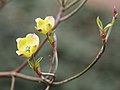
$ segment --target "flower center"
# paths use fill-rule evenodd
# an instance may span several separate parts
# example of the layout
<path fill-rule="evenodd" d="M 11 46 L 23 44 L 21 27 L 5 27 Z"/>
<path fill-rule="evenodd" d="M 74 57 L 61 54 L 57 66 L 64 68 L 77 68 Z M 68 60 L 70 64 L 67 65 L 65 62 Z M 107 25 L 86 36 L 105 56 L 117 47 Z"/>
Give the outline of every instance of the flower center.
<path fill-rule="evenodd" d="M 27 46 L 25 51 L 30 53 L 30 46 Z"/>

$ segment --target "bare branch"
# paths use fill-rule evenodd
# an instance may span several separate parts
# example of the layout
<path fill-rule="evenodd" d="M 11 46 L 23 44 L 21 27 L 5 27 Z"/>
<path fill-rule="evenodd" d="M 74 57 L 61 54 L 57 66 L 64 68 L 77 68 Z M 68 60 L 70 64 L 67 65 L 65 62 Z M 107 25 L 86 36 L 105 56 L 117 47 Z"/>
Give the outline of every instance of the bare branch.
<path fill-rule="evenodd" d="M 67 83 L 77 78 L 78 78 L 84 74 L 95 65 L 98 60 L 100 59 L 103 54 L 105 50 L 105 44 L 103 44 L 99 52 L 95 58 L 92 62 L 93 63 L 91 63 L 83 70 L 79 73 L 67 79 L 57 82 L 53 82 L 54 85 L 58 85 Z"/>
<path fill-rule="evenodd" d="M 50 64 L 49 73 L 52 73 L 53 69 L 54 61 L 53 57 L 50 55 L 49 56 Z"/>
<path fill-rule="evenodd" d="M 60 5 L 62 6 L 62 1 L 61 0 L 57 0 Z"/>
<path fill-rule="evenodd" d="M 46 73 L 42 72 L 41 71 L 42 75 L 49 76 L 54 76 L 54 74 L 52 73 Z"/>
<path fill-rule="evenodd" d="M 50 85 L 47 85 L 46 89 L 44 90 L 49 90 L 50 89 Z"/>
<path fill-rule="evenodd" d="M 11 0 L 0 0 L 0 11 L 7 3 Z"/>
<path fill-rule="evenodd" d="M 15 81 L 15 77 L 13 76 L 12 75 L 11 85 L 11 89 L 9 90 L 14 90 Z"/>
<path fill-rule="evenodd" d="M 79 2 L 81 0 L 75 0 L 73 1 L 67 5 L 65 6 L 65 10 L 69 9 L 70 8 Z"/>
<path fill-rule="evenodd" d="M 32 81 L 36 81 L 34 82 L 38 81 L 36 82 L 40 81 L 45 83 L 47 82 L 45 82 L 40 78 L 27 75 L 19 73 L 12 71 L 8 72 L 0 72 L 0 77 L 7 77 L 14 76 L 15 78 L 15 76 L 20 78 Z"/>
<path fill-rule="evenodd" d="M 80 10 L 83 6 L 87 1 L 88 0 L 83 0 L 76 9 L 75 8 L 72 12 L 65 16 L 60 19 L 60 21 L 63 21 L 68 19 L 79 11 L 79 8 Z"/>
<path fill-rule="evenodd" d="M 57 47 L 57 37 L 55 33 L 54 34 L 54 48 L 53 53 L 54 53 L 53 57 L 54 57 L 56 62 L 55 63 L 55 67 L 53 71 L 54 74 L 56 74 L 58 66 L 58 60 Z"/>

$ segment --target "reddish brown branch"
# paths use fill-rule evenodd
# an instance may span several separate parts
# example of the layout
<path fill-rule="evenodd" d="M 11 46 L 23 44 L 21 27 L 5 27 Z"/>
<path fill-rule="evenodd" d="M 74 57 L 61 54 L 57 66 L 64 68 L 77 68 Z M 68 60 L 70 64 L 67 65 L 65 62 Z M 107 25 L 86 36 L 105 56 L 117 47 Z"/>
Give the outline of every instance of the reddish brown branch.
<path fill-rule="evenodd" d="M 0 0 L 0 11 L 7 3 L 11 0 Z"/>
<path fill-rule="evenodd" d="M 0 72 L 0 77 L 9 77 L 13 76 L 17 77 L 28 80 L 38 82 L 38 81 L 45 82 L 40 78 L 31 76 L 19 73 L 12 71 L 10 72 Z"/>
<path fill-rule="evenodd" d="M 12 75 L 11 86 L 10 90 L 14 90 L 15 82 L 15 77 L 13 76 Z"/>

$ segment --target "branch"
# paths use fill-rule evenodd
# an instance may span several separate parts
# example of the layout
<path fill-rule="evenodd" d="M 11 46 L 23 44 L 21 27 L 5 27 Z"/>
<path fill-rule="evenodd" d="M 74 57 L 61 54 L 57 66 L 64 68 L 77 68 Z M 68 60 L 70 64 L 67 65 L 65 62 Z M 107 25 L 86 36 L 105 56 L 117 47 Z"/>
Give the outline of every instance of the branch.
<path fill-rule="evenodd" d="M 15 81 L 15 77 L 13 76 L 12 75 L 11 85 L 11 89 L 9 90 L 14 90 Z"/>
<path fill-rule="evenodd" d="M 47 83 L 43 81 L 43 79 L 36 77 L 31 76 L 19 73 L 12 71 L 10 72 L 0 72 L 0 77 L 8 77 L 12 76 L 17 77 L 28 80 L 37 82 L 40 81 L 45 83 Z"/>
<path fill-rule="evenodd" d="M 50 55 L 49 56 L 50 64 L 49 73 L 52 73 L 53 69 L 54 62 L 54 58 Z"/>
<path fill-rule="evenodd" d="M 87 1 L 88 0 L 83 0 L 76 9 L 75 8 L 72 12 L 65 16 L 60 19 L 60 21 L 62 21 L 66 20 L 75 14 L 80 10 L 78 9 L 81 9 Z"/>
<path fill-rule="evenodd" d="M 92 62 L 92 63 L 89 64 L 84 70 L 77 74 L 67 79 L 57 82 L 53 82 L 54 85 L 58 85 L 67 83 L 73 80 L 78 78 L 88 71 L 88 70 L 92 68 L 101 57 L 103 54 L 105 50 L 105 44 L 103 44 L 99 52 L 95 58 Z"/>
<path fill-rule="evenodd" d="M 69 9 L 70 8 L 79 2 L 81 0 L 75 0 L 73 1 L 67 5 L 66 4 L 65 10 Z"/>
<path fill-rule="evenodd" d="M 46 89 L 44 90 L 49 90 L 50 89 L 50 85 L 47 85 Z"/>
<path fill-rule="evenodd" d="M 53 71 L 54 74 L 56 74 L 58 66 L 58 60 L 57 47 L 57 37 L 55 33 L 54 34 L 54 42 L 53 53 L 54 53 L 53 57 L 54 57 L 56 62 L 55 63 L 55 67 Z"/>
<path fill-rule="evenodd" d="M 0 10 L 9 2 L 11 1 L 9 0 L 0 0 Z"/>

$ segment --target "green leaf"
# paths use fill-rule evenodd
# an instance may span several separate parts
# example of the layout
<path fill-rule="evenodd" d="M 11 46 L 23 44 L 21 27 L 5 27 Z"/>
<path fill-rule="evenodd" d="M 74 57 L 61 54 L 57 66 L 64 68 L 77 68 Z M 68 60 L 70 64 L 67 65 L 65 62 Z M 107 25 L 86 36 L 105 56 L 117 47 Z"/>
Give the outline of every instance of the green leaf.
<path fill-rule="evenodd" d="M 53 33 L 51 35 L 53 39 L 54 37 L 54 36 L 55 30 L 51 32 Z"/>
<path fill-rule="evenodd" d="M 34 64 L 29 60 L 28 61 L 29 66 L 33 69 L 34 68 Z"/>
<path fill-rule="evenodd" d="M 44 58 L 42 57 L 38 58 L 35 62 L 35 67 L 39 69 L 37 70 L 40 70 L 40 61 Z"/>
<path fill-rule="evenodd" d="M 102 30 L 103 30 L 103 26 L 102 22 L 99 17 L 98 15 L 97 20 L 98 27 Z"/>
<path fill-rule="evenodd" d="M 56 30 L 52 31 L 51 35 L 49 37 L 49 41 L 51 45 L 53 41 L 54 43 L 54 35 L 55 31 Z"/>
<path fill-rule="evenodd" d="M 110 23 L 106 25 L 104 29 L 105 33 L 111 26 L 112 28 L 112 25 L 114 24 Z"/>

